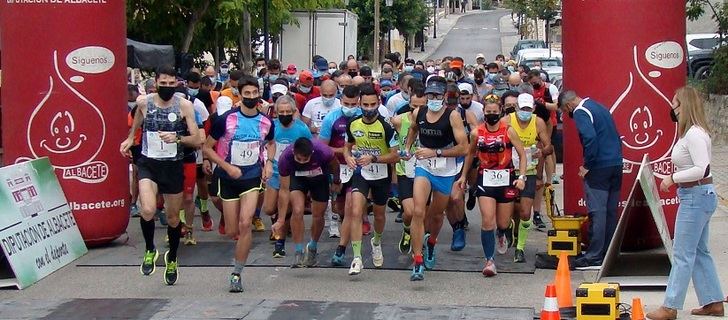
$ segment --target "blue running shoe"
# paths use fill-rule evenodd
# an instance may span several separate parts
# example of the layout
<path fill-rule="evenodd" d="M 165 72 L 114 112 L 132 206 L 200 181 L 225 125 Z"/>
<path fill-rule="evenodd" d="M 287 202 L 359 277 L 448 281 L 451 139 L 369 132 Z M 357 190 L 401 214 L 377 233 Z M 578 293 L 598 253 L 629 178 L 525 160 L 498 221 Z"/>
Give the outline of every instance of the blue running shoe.
<path fill-rule="evenodd" d="M 431 270 L 433 269 L 436 262 L 435 251 L 435 247 L 429 245 L 428 240 L 431 236 L 429 234 L 425 236 L 424 243 L 424 247 L 425 247 L 423 251 L 424 265 L 427 270 Z"/>
<path fill-rule="evenodd" d="M 412 271 L 410 278 L 411 281 L 420 281 L 424 280 L 424 265 L 420 264 L 415 264 Z"/>
<path fill-rule="evenodd" d="M 161 225 L 166 226 L 168 225 L 165 209 L 157 209 L 156 214 L 156 215 L 158 218 Z"/>
<path fill-rule="evenodd" d="M 334 266 L 343 266 L 344 264 L 344 254 L 338 255 L 340 254 L 336 253 L 332 256 L 331 260 L 331 264 Z"/>
<path fill-rule="evenodd" d="M 452 239 L 451 248 L 452 251 L 460 251 L 464 249 L 466 243 L 465 240 L 466 234 L 464 229 L 460 227 L 454 230 Z"/>

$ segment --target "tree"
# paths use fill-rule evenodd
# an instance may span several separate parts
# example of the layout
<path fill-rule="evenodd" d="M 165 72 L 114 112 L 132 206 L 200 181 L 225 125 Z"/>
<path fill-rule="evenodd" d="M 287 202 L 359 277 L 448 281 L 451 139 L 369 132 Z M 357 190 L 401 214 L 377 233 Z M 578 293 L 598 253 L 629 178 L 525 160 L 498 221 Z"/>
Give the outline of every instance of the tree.
<path fill-rule="evenodd" d="M 723 4 L 713 3 L 717 1 L 705 0 L 686 0 L 686 15 L 690 21 L 694 21 L 700 18 L 705 12 L 705 6 L 710 9 L 712 19 L 716 22 L 717 28 L 717 33 L 719 34 L 720 40 L 719 45 L 723 46 L 723 40 L 728 30 L 728 3 L 722 2 Z"/>
<path fill-rule="evenodd" d="M 397 29 L 405 38 L 423 29 L 428 25 L 431 12 L 422 0 L 394 0 L 392 7 L 383 6 L 380 16 L 380 30 L 379 39 L 383 39 L 391 29 Z M 371 54 L 373 50 L 374 30 L 374 14 L 373 16 L 374 1 L 384 1 L 382 0 L 350 0 L 348 9 L 357 14 L 358 18 L 358 54 Z"/>

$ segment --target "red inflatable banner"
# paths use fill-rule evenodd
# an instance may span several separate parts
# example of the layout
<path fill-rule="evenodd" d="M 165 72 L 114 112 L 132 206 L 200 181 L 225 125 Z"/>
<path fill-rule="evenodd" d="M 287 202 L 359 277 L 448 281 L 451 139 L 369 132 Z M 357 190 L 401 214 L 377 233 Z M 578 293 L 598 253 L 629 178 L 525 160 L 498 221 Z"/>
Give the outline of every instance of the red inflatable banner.
<path fill-rule="evenodd" d="M 635 1 L 599 0 L 563 1 L 564 87 L 573 90 L 582 97 L 589 97 L 604 105 L 612 113 L 621 136 L 624 161 L 622 193 L 619 212 L 621 212 L 644 155 L 649 154 L 653 171 L 658 180 L 673 173 L 670 154 L 673 145 L 677 140 L 676 124 L 671 121 L 669 114 L 674 90 L 686 84 L 685 17 L 685 2 L 680 0 L 645 0 Z M 564 123 L 564 172 L 565 208 L 568 213 L 586 214 L 586 205 L 583 192 L 583 182 L 578 176 L 578 168 L 583 162 L 577 131 L 572 121 L 565 116 Z M 661 244 L 658 231 L 638 229 L 627 231 L 626 246 L 636 248 L 652 247 Z M 673 233 L 678 200 L 673 188 L 672 192 L 659 194 L 671 233 Z M 649 213 L 646 209 L 644 215 L 635 215 L 635 219 L 648 219 Z"/>
<path fill-rule="evenodd" d="M 127 134 L 125 72 L 126 68 L 126 23 L 124 1 L 74 1 L 53 0 L 49 1 L 0 1 L 0 36 L 2 40 L 3 83 L 2 88 L 2 131 L 5 165 L 42 157 L 49 157 L 74 214 L 84 240 L 90 245 L 106 243 L 120 236 L 125 230 L 129 220 L 129 203 L 128 161 L 119 155 L 118 144 Z"/>

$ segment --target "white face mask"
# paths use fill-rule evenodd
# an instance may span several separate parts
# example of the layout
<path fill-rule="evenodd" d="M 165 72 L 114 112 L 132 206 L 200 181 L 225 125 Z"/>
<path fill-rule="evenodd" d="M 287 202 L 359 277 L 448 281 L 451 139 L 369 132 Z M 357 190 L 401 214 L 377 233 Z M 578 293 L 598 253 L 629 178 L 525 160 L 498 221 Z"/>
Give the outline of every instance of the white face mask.
<path fill-rule="evenodd" d="M 429 67 L 427 67 L 427 72 L 431 74 L 435 72 L 435 68 L 431 66 Z"/>
<path fill-rule="evenodd" d="M 336 72 L 338 70 L 334 68 L 329 68 L 331 69 L 328 69 L 329 74 L 332 74 Z"/>

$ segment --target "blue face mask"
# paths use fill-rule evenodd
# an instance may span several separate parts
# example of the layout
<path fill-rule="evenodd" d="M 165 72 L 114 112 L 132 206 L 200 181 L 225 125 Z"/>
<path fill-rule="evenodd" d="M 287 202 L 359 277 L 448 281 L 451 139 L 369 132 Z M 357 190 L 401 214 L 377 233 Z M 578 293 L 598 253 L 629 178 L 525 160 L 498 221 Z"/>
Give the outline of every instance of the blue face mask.
<path fill-rule="evenodd" d="M 330 98 L 322 97 L 322 102 L 326 107 L 330 107 L 334 104 L 335 100 L 335 98 Z"/>
<path fill-rule="evenodd" d="M 498 75 L 497 73 L 489 73 L 487 76 L 488 82 L 493 83 Z"/>
<path fill-rule="evenodd" d="M 412 72 L 414 70 L 414 66 L 405 66 L 404 69 L 405 72 Z"/>
<path fill-rule="evenodd" d="M 356 115 L 357 111 L 360 108 L 358 107 L 350 107 L 342 106 L 342 113 L 343 113 L 345 117 L 349 118 L 355 115 Z"/>
<path fill-rule="evenodd" d="M 442 109 L 443 105 L 443 101 L 441 100 L 428 100 L 427 105 L 427 106 L 430 111 L 437 112 Z"/>
<path fill-rule="evenodd" d="M 270 82 L 272 82 L 276 81 L 279 77 L 278 75 L 269 75 L 269 77 L 268 77 Z"/>
<path fill-rule="evenodd" d="M 197 97 L 195 96 L 199 93 L 199 89 L 188 88 L 188 95 L 192 97 Z"/>
<path fill-rule="evenodd" d="M 530 120 L 532 116 L 532 112 L 528 111 L 517 111 L 517 116 L 519 120 L 524 121 L 528 121 Z"/>

